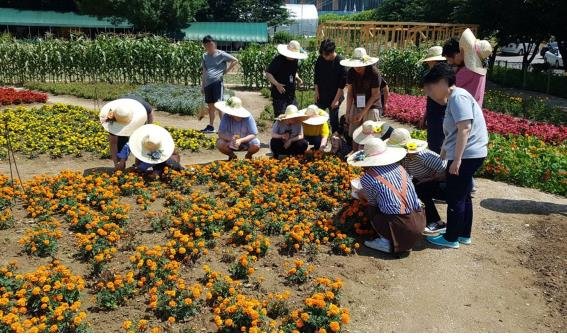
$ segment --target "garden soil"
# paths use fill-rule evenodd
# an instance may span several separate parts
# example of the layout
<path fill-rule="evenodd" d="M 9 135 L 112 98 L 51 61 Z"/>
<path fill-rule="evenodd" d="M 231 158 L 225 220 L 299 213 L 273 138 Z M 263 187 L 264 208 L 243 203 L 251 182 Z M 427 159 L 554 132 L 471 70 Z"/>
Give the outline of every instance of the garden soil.
<path fill-rule="evenodd" d="M 567 199 L 538 191 L 483 179 L 476 179 L 478 189 L 474 199 L 475 222 L 472 245 L 455 250 L 436 249 L 422 241 L 407 257 L 395 258 L 362 247 L 354 256 L 338 256 L 323 252 L 318 254 L 313 261 L 316 275 L 343 278 L 345 283 L 341 304 L 350 309 L 352 320 L 345 331 L 360 332 L 558 332 L 567 330 Z M 17 156 L 20 173 L 24 180 L 39 174 L 55 174 L 62 170 L 78 170 L 87 172 L 110 169 L 110 161 L 92 157 L 52 159 L 43 157 L 30 160 Z M 89 309 L 89 322 L 97 332 L 120 331 L 121 322 L 126 319 L 138 319 L 149 315 L 142 297 L 138 296 L 128 302 L 127 307 L 113 312 L 98 312 L 93 309 L 94 302 L 85 302 L 84 308 Z M 257 275 L 265 279 L 245 289 L 248 293 L 286 290 L 279 276 L 285 262 L 293 259 L 279 254 L 276 249 L 271 249 L 267 256 L 261 259 Z M 24 219 L 14 228 L 3 232 L 0 247 L 0 265 L 15 257 L 24 271 L 37 267 L 39 258 L 30 258 L 18 254 L 20 250 L 17 241 L 27 224 Z M 165 235 L 152 233 L 142 214 L 132 211 L 132 223 L 137 223 L 136 227 L 130 227 L 130 241 L 124 247 L 164 242 Z M 58 257 L 78 274 L 87 274 L 87 266 L 72 259 L 74 237 L 67 231 L 61 241 Z M 192 117 L 182 117 L 157 111 L 156 120 L 162 125 L 200 129 L 206 125 L 206 121 L 198 122 Z M 215 330 L 210 318 L 205 314 L 178 325 L 178 331 L 196 331 Z M 257 118 L 268 101 L 255 92 L 236 92 Z M 212 150 L 194 154 L 186 151 L 183 155 L 182 164 L 199 164 L 226 158 Z M 198 262 L 226 272 L 227 263 L 221 261 L 231 247 L 221 246 Z M 49 103 L 58 102 L 95 107 L 92 101 L 64 96 L 50 97 Z M 199 267 L 196 272 L 185 268 L 184 277 L 193 280 L 203 275 Z M 297 302 L 307 294 L 293 289 L 290 302 Z M 117 269 L 124 268 L 129 262 L 118 258 L 114 262 Z M 7 162 L 0 160 L 0 173 L 9 173 Z M 265 145 L 269 139 L 269 131 L 261 134 L 260 138 Z M 23 209 L 17 210 L 17 219 L 26 217 Z M 157 202 L 151 206 L 151 210 L 160 210 L 161 204 Z M 446 206 L 439 203 L 440 213 L 444 213 Z M 269 150 L 264 147 L 259 155 L 264 156 Z"/>

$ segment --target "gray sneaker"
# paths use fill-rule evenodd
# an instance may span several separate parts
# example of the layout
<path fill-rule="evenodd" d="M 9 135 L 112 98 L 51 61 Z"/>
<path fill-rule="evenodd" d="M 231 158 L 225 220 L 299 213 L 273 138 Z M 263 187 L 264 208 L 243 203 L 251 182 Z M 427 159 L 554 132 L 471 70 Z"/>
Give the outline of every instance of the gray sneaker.
<path fill-rule="evenodd" d="M 429 223 L 425 228 L 422 234 L 426 236 L 437 236 L 446 233 L 446 224 L 444 223 Z"/>

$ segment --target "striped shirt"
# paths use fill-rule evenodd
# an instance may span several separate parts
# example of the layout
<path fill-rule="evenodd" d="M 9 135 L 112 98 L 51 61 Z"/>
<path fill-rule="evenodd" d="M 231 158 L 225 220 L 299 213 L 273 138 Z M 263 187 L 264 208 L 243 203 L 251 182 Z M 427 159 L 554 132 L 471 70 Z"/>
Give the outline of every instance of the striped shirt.
<path fill-rule="evenodd" d="M 413 178 L 417 180 L 422 180 L 443 173 L 447 167 L 447 161 L 442 160 L 438 154 L 428 149 L 426 149 L 417 153 L 407 155 L 400 163 Z"/>
<path fill-rule="evenodd" d="M 408 203 L 404 214 L 408 214 L 421 208 L 420 203 L 410 176 L 398 163 L 385 166 L 378 166 L 369 168 L 370 171 L 366 172 L 361 179 L 361 183 L 364 191 L 366 193 L 369 204 L 377 207 L 384 214 L 396 215 L 401 213 L 401 200 L 397 197 L 395 193 L 375 178 L 369 174 L 371 170 L 381 176 L 388 181 L 397 189 L 401 192 L 402 188 L 402 174 L 406 174 L 407 182 L 407 189 L 406 198 Z"/>

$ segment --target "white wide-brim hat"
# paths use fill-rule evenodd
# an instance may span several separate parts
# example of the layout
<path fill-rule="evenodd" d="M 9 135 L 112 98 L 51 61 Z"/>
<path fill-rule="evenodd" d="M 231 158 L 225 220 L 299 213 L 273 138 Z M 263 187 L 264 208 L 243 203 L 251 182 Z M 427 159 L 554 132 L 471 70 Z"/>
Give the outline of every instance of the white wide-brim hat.
<path fill-rule="evenodd" d="M 294 105 L 289 105 L 288 107 L 287 105 L 285 112 L 276 119 L 280 121 L 296 119 L 300 121 L 304 121 L 310 118 L 307 116 L 305 114 L 298 110 L 298 108 Z"/>
<path fill-rule="evenodd" d="M 303 114 L 308 117 L 310 118 L 305 120 L 302 122 L 308 125 L 316 126 L 325 124 L 329 119 L 329 115 L 323 110 L 321 109 L 316 105 L 309 105 L 306 109 L 300 110 L 299 113 Z"/>
<path fill-rule="evenodd" d="M 219 101 L 214 104 L 215 108 L 226 114 L 237 117 L 244 118 L 250 117 L 251 113 L 246 109 L 242 106 L 242 102 L 240 98 L 236 97 L 231 97 L 224 101 Z"/>
<path fill-rule="evenodd" d="M 299 42 L 295 40 L 291 40 L 287 45 L 285 44 L 278 44 L 277 49 L 278 53 L 286 57 L 287 57 L 300 60 L 305 59 L 308 57 L 308 53 L 303 50 Z"/>
<path fill-rule="evenodd" d="M 351 180 L 351 196 L 356 199 L 360 198 L 359 197 L 358 192 L 359 192 L 363 189 L 362 188 L 361 182 L 359 178 L 358 178 Z"/>
<path fill-rule="evenodd" d="M 427 149 L 428 145 L 426 141 L 421 140 L 412 138 L 410 133 L 408 129 L 402 128 L 396 128 L 391 134 L 389 139 L 386 140 L 387 145 L 392 147 L 405 149 L 409 154 L 417 153 Z"/>
<path fill-rule="evenodd" d="M 468 27 L 462 34 L 459 43 L 459 47 L 463 48 L 464 54 L 464 63 L 467 68 L 472 71 L 478 74 L 482 75 L 486 75 L 487 70 L 483 65 L 483 61 L 491 55 L 493 50 L 491 45 L 489 41 L 483 40 L 477 40 L 472 31 Z"/>
<path fill-rule="evenodd" d="M 170 133 L 164 128 L 160 126 L 152 124 L 140 126 L 130 137 L 128 144 L 131 151 L 134 156 L 141 161 L 151 164 L 158 164 L 164 162 L 170 158 L 174 151 L 175 147 L 174 141 Z"/>
<path fill-rule="evenodd" d="M 420 59 L 420 63 L 431 61 L 445 61 L 446 59 L 443 55 L 442 57 L 443 48 L 440 46 L 433 46 L 427 50 L 427 53 L 424 58 Z"/>
<path fill-rule="evenodd" d="M 368 120 L 366 121 L 353 132 L 353 142 L 363 145 L 371 139 L 376 138 L 381 138 L 386 132 L 389 127 L 385 122 Z"/>
<path fill-rule="evenodd" d="M 147 119 L 147 112 L 144 106 L 139 102 L 133 99 L 126 98 L 122 98 L 106 103 L 101 109 L 99 115 L 99 119 L 104 129 L 110 133 L 117 136 L 129 136 L 138 128 L 146 123 Z"/>
<path fill-rule="evenodd" d="M 368 55 L 365 48 L 360 47 L 354 49 L 352 57 L 348 59 L 341 60 L 340 63 L 342 66 L 349 67 L 363 67 L 372 65 L 377 63 L 380 60 L 376 57 L 372 57 Z"/>
<path fill-rule="evenodd" d="M 407 153 L 405 149 L 392 147 L 387 146 L 385 142 L 377 138 L 373 138 L 366 143 L 363 150 L 355 152 L 347 158 L 347 162 L 349 165 L 361 167 L 386 166 L 398 162 L 404 158 Z"/>

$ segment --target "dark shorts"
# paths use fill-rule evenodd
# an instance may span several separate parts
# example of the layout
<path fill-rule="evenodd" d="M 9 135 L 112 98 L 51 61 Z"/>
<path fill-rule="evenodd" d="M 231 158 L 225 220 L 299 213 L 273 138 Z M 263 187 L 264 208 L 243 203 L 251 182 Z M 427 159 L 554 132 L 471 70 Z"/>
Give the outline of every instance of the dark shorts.
<path fill-rule="evenodd" d="M 209 85 L 204 88 L 205 101 L 208 105 L 209 104 L 215 103 L 221 100 L 222 100 L 223 94 L 223 83 L 222 81 L 218 81 Z"/>
<path fill-rule="evenodd" d="M 128 143 L 129 139 L 129 137 L 123 136 L 117 136 L 118 140 L 117 141 L 117 153 L 120 153 L 125 145 Z"/>

